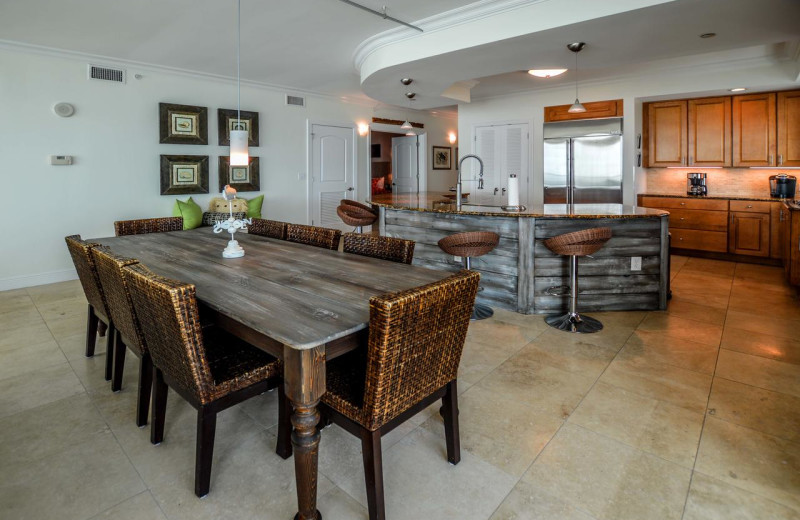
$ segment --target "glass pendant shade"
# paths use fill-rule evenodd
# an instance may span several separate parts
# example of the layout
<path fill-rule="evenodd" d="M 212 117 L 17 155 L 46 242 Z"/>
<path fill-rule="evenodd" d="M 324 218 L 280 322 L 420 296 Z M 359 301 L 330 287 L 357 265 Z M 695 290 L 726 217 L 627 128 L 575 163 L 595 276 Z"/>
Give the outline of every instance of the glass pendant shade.
<path fill-rule="evenodd" d="M 407 120 L 399 127 L 404 130 L 409 130 L 413 128 L 409 121 Z"/>
<path fill-rule="evenodd" d="M 582 113 L 586 112 L 586 111 L 585 107 L 581 104 L 578 98 L 576 98 L 574 103 L 572 104 L 568 110 L 568 113 Z"/>
<path fill-rule="evenodd" d="M 230 166 L 247 166 L 249 163 L 248 136 L 248 131 L 244 130 L 230 130 Z"/>
<path fill-rule="evenodd" d="M 410 130 L 404 135 L 409 136 L 413 136 L 418 135 L 412 130 Z"/>

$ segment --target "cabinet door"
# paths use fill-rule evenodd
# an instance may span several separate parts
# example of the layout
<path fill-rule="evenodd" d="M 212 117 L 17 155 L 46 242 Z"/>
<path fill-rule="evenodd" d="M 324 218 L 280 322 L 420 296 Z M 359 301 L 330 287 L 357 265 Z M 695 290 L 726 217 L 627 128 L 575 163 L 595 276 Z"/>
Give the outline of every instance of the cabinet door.
<path fill-rule="evenodd" d="M 646 115 L 647 119 L 644 129 L 647 133 L 647 154 L 645 166 L 650 167 L 685 166 L 687 162 L 687 102 L 683 100 L 651 103 L 647 105 Z"/>
<path fill-rule="evenodd" d="M 774 93 L 734 96 L 732 100 L 733 128 L 733 167 L 741 167 L 775 166 L 776 162 L 776 97 Z"/>
<path fill-rule="evenodd" d="M 783 257 L 783 246 L 782 242 L 783 226 L 783 221 L 788 210 L 784 210 L 782 203 L 772 202 L 770 210 L 770 257 L 779 259 Z"/>
<path fill-rule="evenodd" d="M 777 96 L 777 118 L 778 154 L 777 165 L 781 166 L 796 167 L 800 166 L 800 91 L 793 91 L 789 92 L 780 92 Z"/>
<path fill-rule="evenodd" d="M 729 253 L 736 254 L 764 257 L 769 256 L 770 234 L 770 216 L 766 214 L 751 213 L 731 212 L 731 225 L 729 229 Z"/>
<path fill-rule="evenodd" d="M 731 166 L 732 157 L 731 112 L 731 97 L 719 97 L 715 98 L 692 99 L 688 101 L 688 166 L 713 166 L 718 167 Z"/>

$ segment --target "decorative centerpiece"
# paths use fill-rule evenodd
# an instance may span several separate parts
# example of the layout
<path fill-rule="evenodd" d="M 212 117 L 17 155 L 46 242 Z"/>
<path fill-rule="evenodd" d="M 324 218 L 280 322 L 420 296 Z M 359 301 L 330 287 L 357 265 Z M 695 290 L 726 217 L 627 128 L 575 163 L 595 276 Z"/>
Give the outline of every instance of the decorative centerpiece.
<path fill-rule="evenodd" d="M 213 229 L 214 233 L 219 233 L 227 230 L 231 235 L 231 239 L 228 243 L 222 254 L 223 258 L 236 258 L 244 256 L 244 250 L 234 238 L 236 231 L 242 228 L 246 225 L 252 224 L 252 219 L 234 219 L 233 214 L 233 200 L 236 199 L 236 189 L 232 188 L 226 184 L 222 190 L 222 196 L 229 204 L 229 218 L 221 222 L 216 222 Z"/>

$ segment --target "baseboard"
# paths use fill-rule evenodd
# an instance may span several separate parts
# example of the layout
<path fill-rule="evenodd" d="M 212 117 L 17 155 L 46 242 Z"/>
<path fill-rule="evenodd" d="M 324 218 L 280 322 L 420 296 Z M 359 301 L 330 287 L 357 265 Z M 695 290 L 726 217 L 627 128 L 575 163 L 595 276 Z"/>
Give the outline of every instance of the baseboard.
<path fill-rule="evenodd" d="M 4 291 L 54 283 L 77 279 L 77 273 L 74 268 L 69 270 L 53 271 L 51 272 L 0 279 L 0 291 Z"/>

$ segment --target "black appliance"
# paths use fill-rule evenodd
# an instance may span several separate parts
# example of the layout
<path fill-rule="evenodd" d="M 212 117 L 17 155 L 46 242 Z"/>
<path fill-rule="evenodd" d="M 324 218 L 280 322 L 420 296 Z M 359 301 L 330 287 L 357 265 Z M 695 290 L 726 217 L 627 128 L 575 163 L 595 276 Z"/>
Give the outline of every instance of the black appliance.
<path fill-rule="evenodd" d="M 703 196 L 707 195 L 707 188 L 706 183 L 707 173 L 687 173 L 687 195 Z"/>
<path fill-rule="evenodd" d="M 796 178 L 797 177 L 785 174 L 777 174 L 769 177 L 770 189 L 770 195 L 775 198 L 794 199 L 796 188 Z"/>

